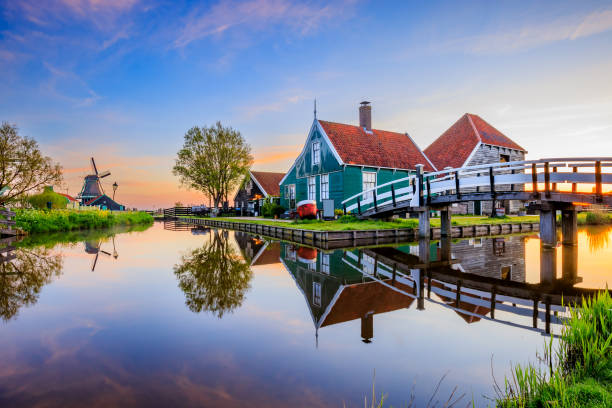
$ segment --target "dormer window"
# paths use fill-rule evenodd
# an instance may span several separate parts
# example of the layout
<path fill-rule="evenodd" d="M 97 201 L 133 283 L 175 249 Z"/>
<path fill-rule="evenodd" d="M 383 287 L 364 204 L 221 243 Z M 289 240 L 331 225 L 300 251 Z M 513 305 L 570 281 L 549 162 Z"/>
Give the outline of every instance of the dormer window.
<path fill-rule="evenodd" d="M 320 159 L 321 161 L 320 154 L 320 142 L 314 142 L 312 145 L 312 165 L 316 165 L 320 164 Z"/>

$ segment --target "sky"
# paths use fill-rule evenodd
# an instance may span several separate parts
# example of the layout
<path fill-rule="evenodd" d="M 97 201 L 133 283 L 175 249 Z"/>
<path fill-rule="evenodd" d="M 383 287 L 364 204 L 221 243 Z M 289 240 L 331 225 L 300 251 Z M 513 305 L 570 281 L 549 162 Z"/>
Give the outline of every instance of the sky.
<path fill-rule="evenodd" d="M 316 97 L 319 119 L 358 125 L 358 103 L 371 100 L 373 128 L 409 133 L 423 150 L 466 112 L 477 114 L 528 150 L 528 159 L 548 157 L 612 156 L 612 2 L 579 1 L 522 2 L 518 1 L 328 1 L 258 0 L 209 2 L 125 0 L 0 0 L 0 120 L 17 125 L 21 134 L 37 139 L 43 151 L 64 167 L 65 186 L 61 190 L 77 195 L 93 155 L 99 168 L 112 171 L 103 184 L 109 192 L 114 181 L 119 184 L 115 199 L 129 207 L 148 208 L 168 207 L 178 200 L 188 205 L 204 202 L 202 194 L 182 188 L 171 170 L 186 131 L 194 126 L 209 126 L 219 121 L 240 131 L 254 150 L 254 170 L 287 171 L 301 150 L 313 119 L 313 102 Z"/>

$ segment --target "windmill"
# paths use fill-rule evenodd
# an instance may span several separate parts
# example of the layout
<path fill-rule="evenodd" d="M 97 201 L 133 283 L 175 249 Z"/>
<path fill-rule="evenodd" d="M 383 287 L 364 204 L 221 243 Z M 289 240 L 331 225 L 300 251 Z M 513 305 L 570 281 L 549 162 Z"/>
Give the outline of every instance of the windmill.
<path fill-rule="evenodd" d="M 110 175 L 110 171 L 106 171 L 99 173 L 96 166 L 95 161 L 93 157 L 91 157 L 91 162 L 93 173 L 85 176 L 84 183 L 82 189 L 77 198 L 81 199 L 82 204 L 86 204 L 87 202 L 105 194 L 101 184 L 100 179 L 101 179 Z"/>
<path fill-rule="evenodd" d="M 112 256 L 115 259 L 117 259 L 119 255 L 116 249 L 115 241 L 115 237 L 113 235 L 112 239 L 113 247 L 113 253 L 108 252 L 101 249 L 102 240 L 92 241 L 85 241 L 85 252 L 89 254 L 95 254 L 92 264 L 91 271 L 95 271 L 95 269 L 98 259 L 100 253 L 110 257 Z"/>

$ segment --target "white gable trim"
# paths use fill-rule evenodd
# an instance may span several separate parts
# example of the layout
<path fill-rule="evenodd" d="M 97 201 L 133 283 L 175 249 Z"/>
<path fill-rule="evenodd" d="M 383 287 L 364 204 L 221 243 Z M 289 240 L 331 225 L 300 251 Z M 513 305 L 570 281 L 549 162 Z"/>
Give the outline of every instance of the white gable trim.
<path fill-rule="evenodd" d="M 301 152 L 295 160 L 293 164 L 279 183 L 281 186 L 290 173 L 295 167 L 296 162 L 305 154 L 308 143 L 316 127 L 316 129 L 322 134 L 324 139 L 330 148 L 335 157 L 338 161 L 341 166 L 345 164 L 340 157 L 334 146 L 325 132 L 317 119 L 314 119 L 313 123 L 308 134 L 307 140 Z"/>
<path fill-rule="evenodd" d="M 326 133 L 318 120 L 314 120 L 317 126 L 317 128 L 323 136 L 323 137 L 340 165 L 343 165 L 344 163 L 333 144 Z"/>
<path fill-rule="evenodd" d="M 266 198 L 270 195 L 265 191 L 265 190 L 260 184 L 254 176 L 251 171 L 249 171 L 250 175 L 251 178 L 263 193 Z"/>
<path fill-rule="evenodd" d="M 483 143 L 479 141 L 476 145 L 475 147 L 462 165 L 461 167 L 463 167 L 467 166 L 482 144 Z"/>
<path fill-rule="evenodd" d="M 428 157 L 415 142 L 411 136 L 406 132 L 405 134 L 410 140 L 412 144 L 416 147 L 423 157 L 424 157 L 434 170 L 434 171 L 438 171 L 437 167 L 432 163 Z"/>

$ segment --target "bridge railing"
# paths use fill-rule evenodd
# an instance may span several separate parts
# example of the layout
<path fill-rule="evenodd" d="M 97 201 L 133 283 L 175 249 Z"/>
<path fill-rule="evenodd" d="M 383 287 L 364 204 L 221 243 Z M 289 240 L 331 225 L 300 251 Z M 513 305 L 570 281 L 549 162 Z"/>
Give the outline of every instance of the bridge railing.
<path fill-rule="evenodd" d="M 375 213 L 381 210 L 388 210 L 395 207 L 418 207 L 426 205 L 435 197 L 442 195 L 454 195 L 455 201 L 461 201 L 462 195 L 483 192 L 497 193 L 519 191 L 532 191 L 534 198 L 549 197 L 552 192 L 560 192 L 604 196 L 604 185 L 612 185 L 612 173 L 605 173 L 604 169 L 612 167 L 612 157 L 579 157 L 575 158 L 555 158 L 487 164 L 457 168 L 450 168 L 435 172 L 423 173 L 422 166 L 418 165 L 416 174 L 379 185 L 356 194 L 342 202 L 344 213 Z M 566 185 L 563 190 L 560 185 Z"/>

